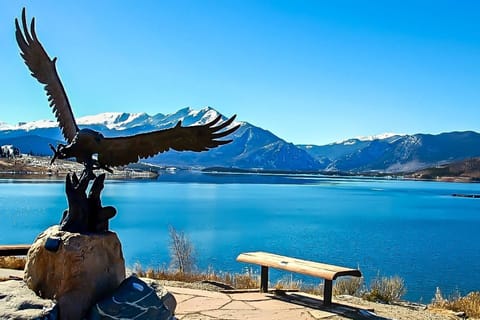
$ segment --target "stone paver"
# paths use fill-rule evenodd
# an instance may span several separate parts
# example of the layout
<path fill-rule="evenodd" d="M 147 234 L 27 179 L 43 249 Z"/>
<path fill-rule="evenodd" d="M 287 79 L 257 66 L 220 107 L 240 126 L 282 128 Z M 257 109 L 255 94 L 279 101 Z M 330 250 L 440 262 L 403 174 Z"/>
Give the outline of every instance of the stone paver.
<path fill-rule="evenodd" d="M 317 320 L 306 311 L 300 309 L 292 310 L 287 310 L 282 309 L 278 310 L 227 310 L 216 310 L 204 312 L 201 313 L 215 319 L 234 320 L 242 320 L 246 319 L 253 320 L 294 320 Z M 186 319 L 191 319 L 189 318 L 183 318 Z"/>
<path fill-rule="evenodd" d="M 327 319 L 332 318 L 332 313 L 330 312 L 319 310 L 309 310 L 309 314 L 314 318 L 312 319 Z"/>
<path fill-rule="evenodd" d="M 177 304 L 193 298 L 196 296 L 181 294 L 177 294 L 176 292 L 175 297 L 175 298 L 177 302 Z"/>
<path fill-rule="evenodd" d="M 198 313 L 202 311 L 211 310 L 216 310 L 221 308 L 230 302 L 232 300 L 222 299 L 216 299 L 205 297 L 193 297 L 193 298 L 177 304 L 176 313 L 183 314 L 194 313 Z"/>
<path fill-rule="evenodd" d="M 269 300 L 255 301 L 249 301 L 248 304 L 253 306 L 255 309 L 260 310 L 276 310 L 289 309 L 287 310 L 296 309 L 302 309 L 305 307 L 295 304 L 294 304 L 279 300 L 267 299 Z"/>
<path fill-rule="evenodd" d="M 196 289 L 184 288 L 178 287 L 164 286 L 168 291 L 187 295 L 207 297 L 217 299 L 228 299 L 225 294 L 219 292 L 213 291 L 208 291 Z"/>
<path fill-rule="evenodd" d="M 248 293 L 240 293 L 230 294 L 230 297 L 235 300 L 240 301 L 267 301 L 272 299 L 268 296 L 264 294 L 256 292 L 250 292 Z"/>
<path fill-rule="evenodd" d="M 234 300 L 222 307 L 222 309 L 229 310 L 255 310 L 255 307 L 254 307 L 243 301 L 238 301 Z"/>

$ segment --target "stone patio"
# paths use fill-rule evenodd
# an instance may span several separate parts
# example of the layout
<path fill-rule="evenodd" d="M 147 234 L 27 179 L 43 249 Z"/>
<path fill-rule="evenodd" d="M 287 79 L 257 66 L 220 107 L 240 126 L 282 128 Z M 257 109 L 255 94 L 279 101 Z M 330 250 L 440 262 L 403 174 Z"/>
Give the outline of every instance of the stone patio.
<path fill-rule="evenodd" d="M 216 292 L 166 286 L 167 290 L 173 294 L 177 300 L 176 318 L 180 320 L 201 319 L 213 319 L 236 320 L 250 319 L 289 320 L 294 319 L 305 320 L 328 319 L 341 319 L 343 315 L 348 318 L 363 319 L 381 319 L 366 310 L 344 305 L 334 305 L 327 309 L 323 307 L 322 302 L 318 297 L 313 296 L 303 293 L 287 293 L 283 295 L 267 294 L 252 291 L 248 292 Z"/>

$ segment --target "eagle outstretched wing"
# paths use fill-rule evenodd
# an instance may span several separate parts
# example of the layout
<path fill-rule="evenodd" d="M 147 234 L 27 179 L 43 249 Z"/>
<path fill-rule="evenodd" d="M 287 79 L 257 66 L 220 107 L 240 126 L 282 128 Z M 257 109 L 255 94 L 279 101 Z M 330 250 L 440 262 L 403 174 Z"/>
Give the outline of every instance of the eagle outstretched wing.
<path fill-rule="evenodd" d="M 16 33 L 15 31 L 16 39 L 21 51 L 21 55 L 31 72 L 32 76 L 36 78 L 39 82 L 45 85 L 44 89 L 46 90 L 49 102 L 56 117 L 65 139 L 70 143 L 74 138 L 79 129 L 75 121 L 73 113 L 63 86 L 57 72 L 55 64 L 56 58 L 51 60 L 36 36 L 35 29 L 35 18 L 32 19 L 29 32 L 26 20 L 25 8 L 22 9 L 22 21 L 23 33 L 17 18 L 15 19 Z"/>
<path fill-rule="evenodd" d="M 218 124 L 221 119 L 220 115 L 212 121 L 203 125 L 199 125 L 182 127 L 180 121 L 175 127 L 168 129 L 139 134 L 133 136 L 109 138 L 105 138 L 101 140 L 98 153 L 98 161 L 100 165 L 111 166 L 120 166 L 135 162 L 142 158 L 146 158 L 171 149 L 179 151 L 205 151 L 231 142 L 233 140 L 216 140 L 226 136 L 232 133 L 238 129 L 240 125 L 224 130 L 235 120 L 235 115 L 222 123 Z"/>

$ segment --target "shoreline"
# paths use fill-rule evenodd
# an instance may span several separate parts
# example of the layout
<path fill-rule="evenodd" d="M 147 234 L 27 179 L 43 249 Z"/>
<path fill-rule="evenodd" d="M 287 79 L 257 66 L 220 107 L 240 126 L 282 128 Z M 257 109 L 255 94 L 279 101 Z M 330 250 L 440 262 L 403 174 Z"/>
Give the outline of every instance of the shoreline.
<path fill-rule="evenodd" d="M 50 164 L 51 159 L 48 157 L 33 156 L 27 155 L 23 155 L 15 159 L 0 158 L 0 179 L 25 179 L 23 180 L 39 179 L 57 181 L 64 181 L 68 173 L 75 173 L 79 174 L 83 169 L 83 165 L 74 161 L 62 160 L 57 159 L 54 164 Z M 106 180 L 137 179 L 156 179 L 158 176 L 157 172 L 124 168 L 115 168 L 112 173 L 106 172 Z"/>
<path fill-rule="evenodd" d="M 194 171 L 214 175 L 263 175 L 294 176 L 298 177 L 305 176 L 314 176 L 327 178 L 348 179 L 383 180 L 413 181 L 434 182 L 467 183 L 479 183 L 480 181 L 476 177 L 462 176 L 437 176 L 436 178 L 426 177 L 413 173 L 397 174 L 373 172 L 358 173 L 340 172 L 310 171 L 254 170 L 219 167 L 212 167 L 200 169 L 184 168 L 173 168 L 176 170 L 168 170 L 172 168 L 163 168 L 158 166 L 142 163 L 132 167 L 113 168 L 113 173 L 106 172 L 106 180 L 157 179 L 161 172 L 172 174 L 184 171 Z M 51 157 L 39 156 L 22 155 L 21 157 L 10 159 L 4 158 L 0 158 L 0 179 L 25 179 L 64 180 L 68 173 L 76 172 L 78 173 L 83 170 L 83 165 L 73 161 L 57 159 L 54 164 L 50 164 Z"/>

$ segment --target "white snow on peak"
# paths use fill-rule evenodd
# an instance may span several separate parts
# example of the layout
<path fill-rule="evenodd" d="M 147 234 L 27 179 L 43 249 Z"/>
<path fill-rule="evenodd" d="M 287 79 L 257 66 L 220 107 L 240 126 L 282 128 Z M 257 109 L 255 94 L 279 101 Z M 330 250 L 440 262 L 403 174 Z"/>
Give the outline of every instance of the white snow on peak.
<path fill-rule="evenodd" d="M 359 141 L 369 141 L 380 140 L 389 139 L 393 137 L 399 137 L 406 136 L 406 134 L 390 133 L 383 133 L 381 134 L 374 135 L 368 136 L 359 136 L 352 138 L 344 140 L 342 140 L 329 144 L 330 145 L 340 144 L 347 145 L 353 145 Z"/>
<path fill-rule="evenodd" d="M 145 119 L 149 117 L 146 113 L 130 113 L 110 112 L 105 113 L 100 113 L 100 114 L 82 117 L 77 120 L 78 125 L 87 125 L 100 124 L 105 126 L 110 129 L 122 130 L 133 126 L 142 124 Z"/>
<path fill-rule="evenodd" d="M 58 126 L 56 121 L 50 120 L 35 120 L 37 121 L 33 121 L 19 124 L 13 129 L 20 129 L 28 131 L 40 128 L 49 128 L 56 127 Z"/>
<path fill-rule="evenodd" d="M 21 122 L 15 125 L 12 125 L 4 122 L 0 122 L 0 129 L 1 131 L 12 130 L 23 130 L 27 131 L 34 130 L 40 128 L 50 128 L 58 126 L 56 121 L 50 120 L 35 120 L 37 121 L 25 122 Z"/>
<path fill-rule="evenodd" d="M 14 126 L 4 122 L 0 122 L 0 130 L 13 130 L 17 128 L 17 127 Z"/>
<path fill-rule="evenodd" d="M 81 125 L 102 124 L 110 124 L 115 123 L 116 119 L 120 117 L 123 114 L 119 112 L 105 112 L 107 113 L 102 113 L 94 115 L 90 115 L 78 118 L 77 123 Z"/>
<path fill-rule="evenodd" d="M 205 107 L 199 110 L 193 109 L 189 107 L 186 107 L 172 114 L 166 115 L 164 120 L 171 125 L 175 125 L 178 121 L 182 121 L 182 126 L 201 125 L 210 122 L 217 118 L 220 114 L 214 109 L 210 107 Z M 242 123 L 234 121 L 233 125 L 240 124 Z"/>
<path fill-rule="evenodd" d="M 194 124 L 197 125 L 204 124 L 212 121 L 216 118 L 218 117 L 219 113 L 215 110 L 209 107 L 206 107 L 198 111 L 192 109 L 189 114 L 195 117 L 201 116 L 200 117 Z"/>
<path fill-rule="evenodd" d="M 388 133 L 384 133 L 375 135 L 367 136 L 363 136 L 355 137 L 355 139 L 357 139 L 361 141 L 366 141 L 381 140 L 390 138 L 396 136 L 405 136 L 405 134 L 390 133 L 386 132 Z"/>

